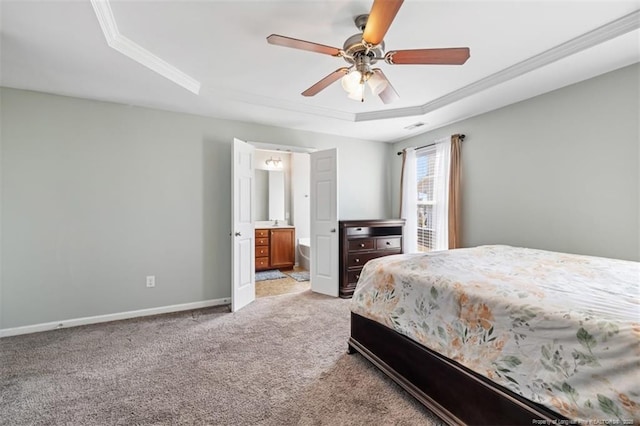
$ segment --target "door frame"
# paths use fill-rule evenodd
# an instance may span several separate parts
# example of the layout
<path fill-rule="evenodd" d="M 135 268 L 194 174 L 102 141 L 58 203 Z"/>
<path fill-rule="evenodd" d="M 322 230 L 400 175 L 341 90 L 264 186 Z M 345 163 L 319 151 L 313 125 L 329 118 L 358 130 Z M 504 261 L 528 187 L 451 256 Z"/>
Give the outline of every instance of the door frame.
<path fill-rule="evenodd" d="M 303 153 L 309 155 L 314 152 L 318 151 L 320 150 L 316 148 L 302 147 L 289 145 L 268 143 L 252 141 L 245 141 L 254 146 L 256 150 L 271 151 L 280 151 L 286 153 Z M 255 269 L 254 271 L 254 277 L 255 275 Z"/>

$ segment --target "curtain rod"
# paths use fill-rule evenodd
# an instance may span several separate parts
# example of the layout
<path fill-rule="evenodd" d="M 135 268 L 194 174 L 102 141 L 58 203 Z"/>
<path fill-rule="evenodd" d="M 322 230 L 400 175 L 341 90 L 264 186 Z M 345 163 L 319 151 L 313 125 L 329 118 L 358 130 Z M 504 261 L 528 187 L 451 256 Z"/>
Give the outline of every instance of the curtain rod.
<path fill-rule="evenodd" d="M 435 145 L 438 142 L 434 142 L 434 143 L 429 144 L 414 148 L 417 150 L 431 146 Z M 466 136 L 463 134 L 459 134 L 461 135 L 458 135 L 461 141 L 465 141 L 464 140 Z M 396 153 L 398 154 L 396 155 L 401 155 L 404 153 L 401 151 Z"/>

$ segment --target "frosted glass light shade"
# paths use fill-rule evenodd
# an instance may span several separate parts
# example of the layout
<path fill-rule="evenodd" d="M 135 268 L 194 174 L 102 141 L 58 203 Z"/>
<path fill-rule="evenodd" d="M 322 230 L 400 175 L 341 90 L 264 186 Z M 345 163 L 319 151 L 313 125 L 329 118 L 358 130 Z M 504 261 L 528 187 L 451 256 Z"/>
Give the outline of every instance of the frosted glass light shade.
<path fill-rule="evenodd" d="M 362 77 L 360 71 L 354 70 L 344 76 L 341 80 L 342 86 L 344 90 L 350 93 L 359 88 L 357 87 L 362 85 L 360 83 Z"/>
<path fill-rule="evenodd" d="M 358 101 L 362 101 L 364 96 L 364 91 L 365 85 L 363 84 L 358 84 L 353 90 L 349 92 L 348 98 Z"/>
<path fill-rule="evenodd" d="M 377 73 L 373 73 L 369 79 L 368 78 L 368 83 L 369 87 L 374 95 L 378 95 L 387 88 L 388 84 L 387 80 L 383 78 Z"/>

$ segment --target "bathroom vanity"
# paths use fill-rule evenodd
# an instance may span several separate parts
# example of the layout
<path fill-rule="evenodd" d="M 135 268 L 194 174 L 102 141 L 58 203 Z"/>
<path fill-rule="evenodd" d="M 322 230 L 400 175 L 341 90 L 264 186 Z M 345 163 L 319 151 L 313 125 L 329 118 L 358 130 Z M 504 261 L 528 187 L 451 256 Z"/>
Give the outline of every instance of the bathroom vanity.
<path fill-rule="evenodd" d="M 275 226 L 264 228 L 256 228 L 255 233 L 255 267 L 256 271 L 271 269 L 292 269 L 295 263 L 295 228 L 291 226 Z"/>

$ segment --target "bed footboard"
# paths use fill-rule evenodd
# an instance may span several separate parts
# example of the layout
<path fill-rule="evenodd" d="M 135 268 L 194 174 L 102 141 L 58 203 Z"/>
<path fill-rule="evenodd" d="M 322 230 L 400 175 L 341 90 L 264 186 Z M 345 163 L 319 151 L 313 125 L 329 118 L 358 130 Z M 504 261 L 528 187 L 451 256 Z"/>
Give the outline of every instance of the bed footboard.
<path fill-rule="evenodd" d="M 357 351 L 370 361 L 433 412 L 449 424 L 523 425 L 542 424 L 560 424 L 565 418 L 496 384 L 460 365 L 424 347 L 404 336 L 382 325 L 351 312 L 351 336 L 349 340 L 349 352 Z"/>

